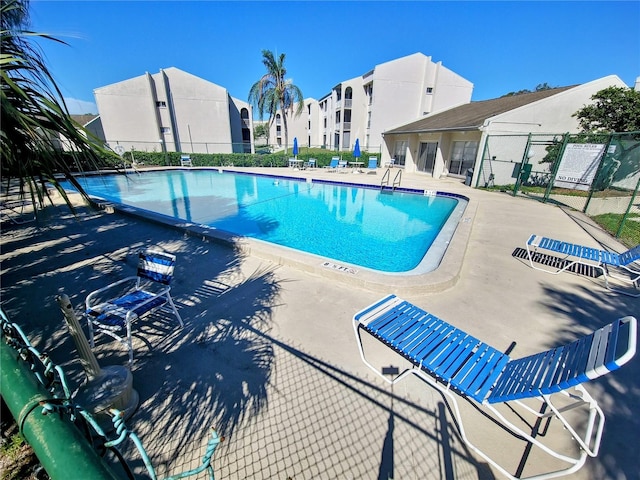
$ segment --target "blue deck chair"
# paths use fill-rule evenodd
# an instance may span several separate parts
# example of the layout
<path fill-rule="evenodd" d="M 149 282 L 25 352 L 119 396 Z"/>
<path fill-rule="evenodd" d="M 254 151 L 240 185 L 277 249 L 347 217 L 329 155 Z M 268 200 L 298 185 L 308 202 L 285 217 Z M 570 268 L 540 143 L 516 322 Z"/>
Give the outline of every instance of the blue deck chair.
<path fill-rule="evenodd" d="M 451 403 L 461 437 L 467 445 L 509 478 L 517 478 L 473 444 L 466 436 L 457 399 L 462 397 L 474 402 L 485 412 L 490 412 L 497 422 L 517 436 L 538 447 L 548 454 L 568 464 L 566 469 L 543 474 L 534 478 L 551 478 L 575 472 L 585 463 L 587 456 L 594 457 L 598 454 L 604 422 L 602 410 L 581 384 L 619 368 L 634 356 L 636 348 L 637 322 L 633 316 L 624 317 L 572 343 L 520 359 L 514 359 L 416 306 L 393 295 L 389 295 L 354 315 L 353 324 L 360 355 L 365 364 L 388 383 L 396 383 L 410 374 L 415 374 L 447 396 Z M 496 407 L 506 403 L 516 412 L 526 412 L 542 419 L 556 417 L 580 448 L 579 454 L 571 455 L 554 450 L 542 436 L 533 435 L 506 418 Z M 409 361 L 411 365 L 393 379 L 386 378 L 365 356 L 361 334 L 363 330 Z M 564 415 L 568 410 L 588 406 L 588 416 L 580 426 L 581 436 Z M 545 408 L 535 410 L 525 399 L 539 400 Z M 566 406 L 567 400 L 557 402 L 563 398 L 574 402 Z"/>
<path fill-rule="evenodd" d="M 181 166 L 184 167 L 193 167 L 191 157 L 188 155 L 182 155 L 180 159 L 181 161 Z"/>
<path fill-rule="evenodd" d="M 339 157 L 332 157 L 332 158 L 329 165 L 325 166 L 324 168 L 328 169 L 328 171 L 336 171 L 338 167 L 339 161 L 340 161 Z"/>
<path fill-rule="evenodd" d="M 348 162 L 345 160 L 339 160 L 336 170 L 340 173 L 348 173 Z"/>
<path fill-rule="evenodd" d="M 183 327 L 183 322 L 175 306 L 170 294 L 170 284 L 172 280 L 176 257 L 170 253 L 148 250 L 140 253 L 136 276 L 128 277 L 92 292 L 87 296 L 85 304 L 89 328 L 89 339 L 91 347 L 95 345 L 94 341 L 95 333 L 103 333 L 117 340 L 127 347 L 129 356 L 129 365 L 133 364 L 133 351 L 131 333 L 132 323 L 142 316 L 158 310 L 162 310 L 175 316 L 180 326 Z"/>
<path fill-rule="evenodd" d="M 367 173 L 372 173 L 377 174 L 377 171 L 378 161 L 377 157 L 369 157 L 369 159 L 367 169 Z"/>
<path fill-rule="evenodd" d="M 609 277 L 631 285 L 637 289 L 640 287 L 640 245 L 619 254 L 617 253 L 556 240 L 534 234 L 530 236 L 526 244 L 527 254 L 531 268 L 553 274 L 559 274 L 576 265 L 584 265 L 589 266 L 601 272 L 607 288 L 613 291 L 634 297 L 640 296 L 640 292 L 635 294 L 630 291 L 619 289 L 609 283 Z M 533 262 L 536 256 L 541 250 L 563 255 L 556 262 L 548 262 L 548 269 L 538 266 Z"/>
<path fill-rule="evenodd" d="M 311 170 L 311 169 L 315 169 L 316 167 L 317 162 L 315 158 L 310 158 L 303 164 L 303 168 Z"/>

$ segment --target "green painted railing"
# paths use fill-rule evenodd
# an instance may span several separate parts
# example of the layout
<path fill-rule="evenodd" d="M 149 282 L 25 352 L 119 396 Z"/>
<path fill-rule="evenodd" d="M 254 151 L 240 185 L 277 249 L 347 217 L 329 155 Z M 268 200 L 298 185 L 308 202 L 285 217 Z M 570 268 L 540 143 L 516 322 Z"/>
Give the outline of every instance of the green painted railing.
<path fill-rule="evenodd" d="M 19 357 L 18 352 L 6 344 L 3 338 L 0 342 L 0 393 L 17 423 L 20 432 L 31 447 L 45 470 L 53 480 L 85 480 L 89 478 L 95 480 L 109 479 L 114 480 L 119 479 L 77 429 L 67 418 L 56 413 L 43 414 L 43 404 L 57 401 L 42 386 L 27 366 Z"/>

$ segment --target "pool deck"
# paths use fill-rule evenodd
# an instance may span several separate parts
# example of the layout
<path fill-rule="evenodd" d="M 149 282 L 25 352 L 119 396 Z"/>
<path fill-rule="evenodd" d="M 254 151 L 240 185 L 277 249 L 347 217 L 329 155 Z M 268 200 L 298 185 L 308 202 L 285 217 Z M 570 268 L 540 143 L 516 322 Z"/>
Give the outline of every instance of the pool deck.
<path fill-rule="evenodd" d="M 518 254 L 531 233 L 622 251 L 626 249 L 578 212 L 503 193 L 474 190 L 455 179 L 434 180 L 423 175 L 403 173 L 402 187 L 446 191 L 469 197 L 469 208 L 439 270 L 428 275 L 394 281 L 362 281 L 351 273 L 304 268 L 305 261 L 245 243 L 235 249 L 184 231 L 117 212 L 80 208 L 75 219 L 59 201 L 43 210 L 39 223 L 2 224 L 1 304 L 11 319 L 21 325 L 37 347 L 47 352 L 77 381 L 81 367 L 54 298 L 63 288 L 79 311 L 87 293 L 134 272 L 139 249 L 158 245 L 179 256 L 172 293 L 186 327 L 177 331 L 170 319 L 159 318 L 134 327 L 134 385 L 140 396 L 140 406 L 128 423 L 144 443 L 160 478 L 198 466 L 210 427 L 215 427 L 227 437 L 214 456 L 215 479 L 484 479 L 503 478 L 462 444 L 442 395 L 412 377 L 392 387 L 375 377 L 359 358 L 352 326 L 353 315 L 385 294 L 395 293 L 502 351 L 515 342 L 511 357 L 519 357 L 564 343 L 627 314 L 640 317 L 640 300 L 606 290 L 601 280 L 567 273 L 556 276 L 533 270 Z M 600 455 L 568 479 L 638 479 L 640 471 L 636 445 L 640 444 L 640 361 L 637 357 L 619 371 L 587 384 L 587 389 L 599 401 L 607 417 Z M 525 475 L 554 464 L 545 456 L 528 450 L 524 443 L 499 429 L 463 400 L 463 414 L 468 435 L 515 471 L 525 458 Z M 383 170 L 376 175 L 261 168 L 238 170 L 379 185 Z M 113 342 L 100 339 L 95 352 L 101 365 L 126 363 L 126 352 Z"/>

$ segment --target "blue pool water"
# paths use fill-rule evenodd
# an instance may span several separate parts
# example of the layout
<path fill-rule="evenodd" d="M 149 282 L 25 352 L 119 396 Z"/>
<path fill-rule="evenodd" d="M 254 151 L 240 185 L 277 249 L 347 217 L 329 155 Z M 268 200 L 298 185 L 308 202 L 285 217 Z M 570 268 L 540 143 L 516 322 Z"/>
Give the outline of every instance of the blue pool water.
<path fill-rule="evenodd" d="M 175 170 L 148 172 L 136 175 L 87 176 L 77 179 L 89 194 L 95 197 L 226 231 L 233 234 L 249 237 L 311 253 L 329 259 L 385 272 L 406 272 L 414 270 L 424 261 L 431 246 L 438 252 L 436 260 L 431 259 L 427 271 L 436 268 L 459 219 L 450 220 L 453 211 L 464 211 L 464 199 L 445 196 L 430 196 L 401 192 L 381 192 L 379 188 L 363 188 L 346 184 L 326 183 L 212 170 Z M 443 228 L 448 232 L 445 238 L 438 238 Z"/>

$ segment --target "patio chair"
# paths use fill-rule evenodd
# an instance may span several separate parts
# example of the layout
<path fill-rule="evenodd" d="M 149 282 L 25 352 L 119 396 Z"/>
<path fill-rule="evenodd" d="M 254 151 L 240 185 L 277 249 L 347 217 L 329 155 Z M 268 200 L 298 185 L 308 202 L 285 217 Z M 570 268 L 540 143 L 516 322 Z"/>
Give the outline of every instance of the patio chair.
<path fill-rule="evenodd" d="M 369 157 L 369 159 L 367 169 L 367 173 L 372 173 L 377 174 L 377 169 L 378 161 L 377 157 Z"/>
<path fill-rule="evenodd" d="M 391 158 L 391 159 L 385 162 L 385 167 L 389 168 L 393 168 L 395 164 L 396 159 L 395 158 Z"/>
<path fill-rule="evenodd" d="M 8 221 L 17 225 L 35 221 L 35 212 L 29 212 L 27 208 L 32 205 L 32 202 L 27 200 L 8 200 L 6 201 L 0 201 L 0 221 Z"/>
<path fill-rule="evenodd" d="M 304 163 L 303 168 L 305 169 L 309 169 L 309 170 L 317 168 L 316 167 L 317 162 L 315 158 L 310 158 Z"/>
<path fill-rule="evenodd" d="M 337 171 L 340 173 L 348 173 L 348 162 L 345 160 L 339 160 L 337 168 Z"/>
<path fill-rule="evenodd" d="M 556 240 L 534 234 L 530 236 L 526 244 L 527 254 L 531 268 L 553 274 L 558 274 L 578 265 L 585 265 L 601 272 L 607 288 L 613 291 L 634 297 L 640 297 L 640 291 L 636 294 L 630 291 L 616 288 L 610 284 L 609 277 L 631 285 L 637 290 L 640 286 L 640 245 L 621 253 L 617 253 Z M 538 254 L 541 250 L 561 254 L 561 258 L 552 257 L 552 261 L 545 261 L 547 268 L 535 265 L 534 260 L 539 259 Z"/>
<path fill-rule="evenodd" d="M 330 164 L 324 167 L 326 170 L 327 168 L 329 172 L 334 171 L 336 171 L 338 167 L 340 161 L 339 157 L 332 157 Z"/>
<path fill-rule="evenodd" d="M 161 310 L 175 316 L 180 327 L 183 327 L 183 322 L 175 306 L 170 293 L 170 285 L 173 275 L 176 257 L 171 254 L 159 251 L 149 250 L 140 253 L 136 276 L 128 277 L 92 292 L 87 297 L 85 303 L 89 329 L 89 339 L 91 347 L 95 346 L 95 333 L 103 333 L 117 340 L 128 348 L 129 366 L 133 364 L 133 351 L 131 334 L 132 324 L 142 316 Z"/>
<path fill-rule="evenodd" d="M 189 155 L 182 155 L 181 158 L 181 166 L 184 167 L 192 167 L 192 161 Z"/>
<path fill-rule="evenodd" d="M 615 370 L 627 362 L 634 356 L 636 348 L 637 320 L 629 315 L 567 345 L 518 359 L 514 359 L 414 305 L 390 294 L 359 312 L 353 318 L 353 325 L 360 354 L 363 362 L 388 383 L 395 383 L 413 373 L 444 394 L 451 402 L 460 436 L 467 445 L 509 478 L 517 478 L 471 442 L 466 435 L 457 399 L 461 397 L 468 400 L 513 434 L 567 464 L 567 468 L 543 474 L 534 478 L 550 478 L 569 474 L 581 468 L 588 456 L 594 457 L 598 454 L 604 422 L 604 414 L 596 402 L 580 384 Z M 395 378 L 389 379 L 366 359 L 361 335 L 363 330 L 409 361 L 410 365 Z M 525 430 L 533 427 L 523 417 L 530 414 L 542 421 L 555 416 L 562 424 L 564 431 L 579 445 L 579 452 L 571 455 L 555 450 L 551 445 L 559 445 L 542 432 Z M 586 419 L 571 416 L 572 424 L 565 413 L 579 407 L 589 412 Z M 506 405 L 510 413 L 525 424 L 518 426 L 497 408 L 500 404 Z M 543 408 L 533 408 L 526 399 L 533 399 Z M 574 425 L 579 425 L 580 435 Z"/>

